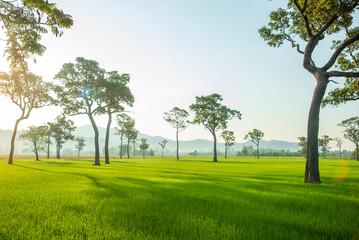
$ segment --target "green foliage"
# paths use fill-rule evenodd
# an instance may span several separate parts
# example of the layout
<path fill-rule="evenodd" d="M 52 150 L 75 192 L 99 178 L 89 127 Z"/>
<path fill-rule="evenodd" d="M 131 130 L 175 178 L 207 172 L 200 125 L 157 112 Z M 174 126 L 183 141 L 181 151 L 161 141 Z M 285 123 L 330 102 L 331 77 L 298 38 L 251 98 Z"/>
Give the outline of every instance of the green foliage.
<path fill-rule="evenodd" d="M 0 72 L 0 94 L 5 96 L 8 98 L 22 110 L 21 120 L 28 118 L 32 110 L 37 108 L 41 108 L 49 104 L 52 99 L 49 94 L 50 90 L 50 85 L 47 83 L 42 81 L 41 77 L 29 72 L 16 69 L 12 69 L 9 74 L 4 72 Z"/>
<path fill-rule="evenodd" d="M 344 138 L 345 138 L 354 143 L 356 147 L 356 160 L 359 161 L 358 147 L 359 143 L 359 117 L 351 117 L 351 118 L 344 120 L 339 124 L 337 125 L 345 128 L 344 133 Z"/>
<path fill-rule="evenodd" d="M 322 147 L 321 148 L 322 153 L 324 158 L 325 158 L 328 151 L 330 149 L 329 144 L 333 139 L 331 138 L 327 135 L 323 135 L 321 139 L 320 137 L 318 140 L 318 146 Z"/>
<path fill-rule="evenodd" d="M 235 138 L 234 133 L 235 132 L 226 130 L 221 133 L 221 137 L 223 138 L 225 142 L 225 146 L 229 148 L 229 147 L 234 145 L 235 141 Z"/>
<path fill-rule="evenodd" d="M 260 141 L 264 136 L 264 134 L 261 130 L 255 129 L 253 129 L 253 130 L 249 132 L 245 135 L 244 140 L 248 140 L 257 145 L 259 145 Z"/>
<path fill-rule="evenodd" d="M 55 36 L 61 36 L 63 33 L 62 29 L 71 27 L 73 23 L 72 17 L 56 7 L 56 3 L 50 3 L 44 0 L 18 0 L 10 1 L 0 0 L 0 22 L 4 31 L 5 31 L 6 51 L 12 67 L 19 66 L 26 68 L 27 66 L 26 60 L 32 55 L 42 55 L 46 48 L 40 42 L 42 35 L 48 32 L 48 28 Z"/>
<path fill-rule="evenodd" d="M 307 141 L 306 137 L 302 136 L 303 137 L 298 137 L 299 142 L 298 144 L 301 148 L 302 146 L 301 152 L 305 158 L 307 155 Z"/>
<path fill-rule="evenodd" d="M 189 115 L 187 111 L 185 109 L 177 108 L 179 107 L 175 107 L 169 111 L 164 113 L 165 115 L 164 120 L 167 122 L 178 131 L 182 131 L 183 130 L 187 127 L 187 119 Z"/>
<path fill-rule="evenodd" d="M 46 128 L 43 126 L 31 126 L 20 135 L 20 139 L 25 140 L 27 144 L 28 142 L 29 148 L 24 151 L 26 151 L 30 150 L 30 151 L 34 152 L 36 156 L 36 160 L 40 160 L 38 158 L 38 152 L 41 151 L 45 150 L 46 146 L 46 141 L 47 137 L 46 132 Z"/>
<path fill-rule="evenodd" d="M 223 129 L 223 130 L 227 128 L 228 121 L 234 118 L 241 119 L 241 114 L 239 111 L 231 109 L 221 103 L 223 99 L 219 94 L 215 93 L 207 96 L 196 97 L 196 102 L 188 107 L 196 114 L 192 122 L 194 124 L 201 124 L 213 134 L 218 130 Z"/>
<path fill-rule="evenodd" d="M 149 148 L 149 144 L 147 143 L 147 139 L 143 138 L 141 138 L 141 145 L 140 143 L 139 148 L 143 153 L 143 158 L 145 158 L 145 151 Z"/>
<path fill-rule="evenodd" d="M 78 152 L 78 156 L 80 156 L 80 152 L 83 150 L 86 145 L 85 143 L 85 139 L 83 138 L 75 138 L 76 143 L 77 142 L 75 146 L 75 147 Z"/>
<path fill-rule="evenodd" d="M 73 121 L 71 120 L 67 120 L 65 115 L 60 115 L 56 117 L 55 122 L 49 124 L 51 131 L 51 136 L 55 139 L 56 143 L 57 150 L 59 151 L 62 147 L 65 142 L 69 140 L 73 140 L 74 138 L 75 137 L 71 134 L 76 128 Z"/>
<path fill-rule="evenodd" d="M 10 166 L 0 160 L 0 226 L 2 239 L 191 239 L 299 239 L 303 240 L 326 239 L 356 239 L 358 235 L 358 226 L 359 170 L 355 161 L 334 159 L 322 160 L 325 184 L 304 186 L 302 176 L 303 158 L 264 158 L 260 160 L 252 158 L 231 158 L 217 163 L 214 167 L 209 158 L 197 157 L 191 158 L 187 157 L 179 161 L 172 159 L 152 159 L 148 161 L 140 159 L 133 159 L 128 163 L 115 159 L 111 159 L 112 164 L 99 167 L 88 167 L 92 160 L 85 159 L 65 160 L 45 160 L 38 162 L 19 160 L 16 165 Z M 336 174 L 344 169 L 349 170 L 341 182 L 334 181 Z"/>

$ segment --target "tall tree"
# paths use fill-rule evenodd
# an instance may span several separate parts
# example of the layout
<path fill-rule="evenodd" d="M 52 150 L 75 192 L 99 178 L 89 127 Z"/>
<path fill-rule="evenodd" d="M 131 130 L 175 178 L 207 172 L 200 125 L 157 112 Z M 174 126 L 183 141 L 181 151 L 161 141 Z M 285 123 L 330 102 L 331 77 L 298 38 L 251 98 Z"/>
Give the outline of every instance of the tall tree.
<path fill-rule="evenodd" d="M 301 148 L 302 146 L 301 152 L 304 156 L 306 159 L 307 155 L 307 141 L 306 137 L 302 136 L 303 137 L 298 137 L 299 142 L 298 144 Z"/>
<path fill-rule="evenodd" d="M 56 155 L 57 159 L 60 159 L 60 153 L 63 145 L 66 141 L 75 139 L 72 133 L 76 128 L 73 121 L 71 120 L 67 120 L 64 114 L 56 117 L 55 122 L 52 123 L 52 136 L 54 139 L 56 143 Z"/>
<path fill-rule="evenodd" d="M 139 148 L 143 153 L 143 158 L 145 158 L 145 151 L 149 148 L 149 144 L 147 143 L 147 139 L 143 138 L 141 138 L 141 145 L 140 143 Z"/>
<path fill-rule="evenodd" d="M 52 132 L 52 127 L 53 123 L 52 122 L 48 122 L 48 123 L 42 126 L 43 127 L 45 132 L 44 133 L 46 136 L 45 140 L 44 140 L 46 145 L 47 159 L 50 159 L 50 147 L 52 144 L 51 138 Z"/>
<path fill-rule="evenodd" d="M 125 134 L 127 141 L 127 157 L 129 160 L 130 156 L 130 145 L 131 141 L 135 138 L 137 138 L 138 131 L 135 128 L 135 120 L 130 117 L 129 117 L 125 123 L 124 125 L 125 129 Z"/>
<path fill-rule="evenodd" d="M 134 97 L 127 85 L 130 79 L 130 74 L 124 74 L 120 75 L 117 71 L 112 71 L 110 72 L 106 72 L 105 77 L 102 81 L 98 83 L 98 88 L 100 89 L 98 98 L 103 99 L 105 103 L 104 103 L 102 108 L 97 111 L 97 114 L 108 114 L 108 121 L 106 129 L 105 144 L 105 163 L 108 164 L 110 163 L 109 158 L 109 145 L 110 129 L 112 121 L 112 114 L 122 112 L 124 111 L 124 105 L 133 107 Z"/>
<path fill-rule="evenodd" d="M 63 106 L 63 114 L 71 116 L 84 114 L 88 116 L 94 131 L 95 157 L 94 165 L 100 165 L 99 133 L 97 125 L 94 118 L 94 115 L 103 110 L 107 103 L 101 91 L 103 90 L 99 85 L 104 81 L 106 72 L 104 69 L 100 68 L 98 62 L 92 60 L 88 60 L 81 57 L 77 57 L 75 65 L 74 63 L 65 63 L 55 77 L 55 80 L 60 81 L 60 84 L 54 86 L 54 90 L 57 95 L 57 100 L 56 104 Z"/>
<path fill-rule="evenodd" d="M 51 98 L 49 94 L 50 90 L 49 84 L 42 81 L 41 77 L 25 71 L 14 69 L 13 68 L 9 74 L 0 71 L 0 94 L 5 96 L 9 98 L 15 104 L 20 108 L 21 112 L 20 117 L 16 120 L 11 140 L 11 144 L 8 164 L 13 164 L 13 159 L 15 144 L 15 140 L 19 123 L 23 120 L 27 119 L 30 115 L 33 109 L 41 108 L 49 104 Z"/>
<path fill-rule="evenodd" d="M 75 149 L 76 147 L 78 153 L 78 157 L 80 157 L 80 152 L 84 149 L 85 145 L 86 147 L 85 140 L 84 138 L 75 138 L 76 143 L 77 142 L 75 146 Z"/>
<path fill-rule="evenodd" d="M 332 139 L 334 140 L 337 147 L 338 147 L 339 152 L 339 156 L 341 159 L 341 151 L 342 153 L 341 149 L 343 142 L 341 138 L 335 137 L 337 138 Z"/>
<path fill-rule="evenodd" d="M 120 147 L 119 145 L 120 151 L 120 159 L 122 159 L 123 153 L 123 138 L 125 137 L 126 127 L 126 123 L 130 118 L 127 114 L 123 113 L 116 115 L 116 120 L 117 126 L 114 128 L 118 131 L 115 134 L 120 136 Z"/>
<path fill-rule="evenodd" d="M 20 139 L 24 140 L 30 143 L 31 146 L 29 147 L 31 148 L 27 149 L 35 153 L 36 161 L 39 161 L 39 156 L 38 152 L 44 150 L 46 150 L 45 149 L 46 129 L 42 126 L 37 127 L 35 126 L 31 126 L 20 135 Z"/>
<path fill-rule="evenodd" d="M 235 139 L 234 133 L 235 132 L 226 130 L 221 133 L 221 137 L 224 139 L 225 143 L 225 159 L 227 158 L 227 154 L 230 147 L 234 145 Z"/>
<path fill-rule="evenodd" d="M 46 49 L 40 42 L 42 35 L 50 29 L 53 34 L 57 36 L 61 36 L 64 28 L 70 28 L 73 24 L 72 17 L 56 7 L 56 3 L 50 3 L 46 0 L 16 0 L 10 1 L 0 0 L 0 23 L 5 33 L 6 48 L 5 52 L 12 67 L 20 67 L 27 68 L 26 60 L 33 55 L 42 55 Z"/>
<path fill-rule="evenodd" d="M 247 132 L 249 133 L 245 135 L 244 140 L 248 140 L 255 144 L 257 149 L 257 159 L 259 159 L 259 146 L 260 140 L 264 137 L 264 133 L 260 130 L 256 129 L 253 129 L 253 131 Z"/>
<path fill-rule="evenodd" d="M 346 119 L 337 125 L 345 128 L 344 133 L 344 138 L 345 138 L 354 143 L 356 147 L 355 152 L 356 150 L 356 160 L 359 161 L 358 151 L 359 143 L 359 117 L 351 117 L 353 118 Z"/>
<path fill-rule="evenodd" d="M 168 142 L 165 138 L 163 141 L 159 142 L 160 147 L 161 145 L 162 151 L 162 158 L 164 155 L 164 151 L 165 147 Z"/>
<path fill-rule="evenodd" d="M 353 17 L 359 5 L 358 0 L 334 1 L 336 0 L 320 0 L 316 1 L 310 0 L 288 0 L 288 4 L 286 9 L 280 8 L 278 10 L 271 12 L 268 27 L 262 27 L 259 31 L 262 38 L 272 47 L 279 47 L 286 41 L 290 43 L 292 47 L 296 49 L 299 54 L 303 55 L 303 65 L 306 70 L 313 75 L 316 81 L 316 87 L 314 91 L 309 113 L 307 132 L 307 159 L 305 171 L 305 182 L 312 183 L 321 183 L 319 171 L 318 150 L 318 139 L 320 107 L 328 84 L 331 78 L 338 77 L 359 77 L 359 72 L 355 71 L 347 71 L 341 68 L 340 71 L 330 70 L 334 65 L 340 61 L 339 56 L 345 53 L 346 50 L 359 41 L 359 32 L 357 27 L 353 25 Z M 323 66 L 318 67 L 313 59 L 313 53 L 325 38 L 336 39 L 333 53 Z M 343 33 L 349 32 L 343 40 Z"/>
<path fill-rule="evenodd" d="M 188 107 L 196 114 L 192 122 L 194 124 L 202 124 L 205 128 L 209 130 L 212 135 L 214 139 L 214 151 L 213 162 L 217 162 L 217 144 L 216 131 L 223 130 L 227 128 L 228 121 L 234 118 L 241 119 L 241 114 L 239 111 L 231 109 L 221 103 L 223 99 L 221 95 L 215 93 L 211 94 L 212 95 L 196 97 L 196 102 Z"/>
<path fill-rule="evenodd" d="M 164 120 L 169 123 L 172 127 L 176 129 L 176 151 L 177 159 L 179 159 L 179 143 L 178 136 L 179 132 L 180 132 L 186 129 L 188 125 L 187 122 L 188 122 L 187 119 L 189 115 L 187 111 L 185 109 L 177 108 L 179 107 L 175 107 L 169 111 L 164 113 L 165 115 Z"/>
<path fill-rule="evenodd" d="M 323 135 L 321 139 L 320 137 L 318 140 L 318 146 L 322 147 L 321 148 L 322 154 L 325 159 L 326 157 L 326 155 L 329 149 L 330 149 L 329 145 L 330 143 L 333 139 L 331 138 L 327 135 Z"/>

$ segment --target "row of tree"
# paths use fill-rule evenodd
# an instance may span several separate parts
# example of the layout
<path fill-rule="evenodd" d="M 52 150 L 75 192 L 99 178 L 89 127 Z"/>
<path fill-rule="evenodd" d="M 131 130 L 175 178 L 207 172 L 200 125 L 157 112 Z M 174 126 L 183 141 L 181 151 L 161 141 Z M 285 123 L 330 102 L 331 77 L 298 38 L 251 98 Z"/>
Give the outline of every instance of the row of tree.
<path fill-rule="evenodd" d="M 340 123 L 337 125 L 345 128 L 343 132 L 344 132 L 344 137 L 353 143 L 354 143 L 355 147 L 355 152 L 356 160 L 359 161 L 359 155 L 358 151 L 359 143 L 359 117 L 351 117 L 351 118 L 344 120 Z M 318 146 L 321 147 L 321 151 L 324 158 L 326 157 L 327 153 L 330 148 L 329 145 L 331 141 L 335 141 L 335 144 L 338 148 L 339 152 L 339 156 L 341 159 L 341 149 L 343 142 L 341 138 L 331 138 L 327 135 L 323 135 L 322 137 L 318 139 Z M 307 153 L 307 141 L 306 137 L 303 136 L 298 138 L 299 142 L 298 145 L 302 147 L 301 153 L 302 152 L 306 157 Z"/>

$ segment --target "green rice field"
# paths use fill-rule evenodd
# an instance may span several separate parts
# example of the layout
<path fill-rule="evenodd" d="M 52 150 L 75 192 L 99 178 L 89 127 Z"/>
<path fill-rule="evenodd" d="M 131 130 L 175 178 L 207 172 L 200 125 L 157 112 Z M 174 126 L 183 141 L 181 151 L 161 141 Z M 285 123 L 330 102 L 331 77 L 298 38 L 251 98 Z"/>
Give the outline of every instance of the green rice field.
<path fill-rule="evenodd" d="M 139 159 L 113 159 L 110 165 L 92 166 L 93 160 L 86 159 L 42 160 L 38 162 L 31 159 L 15 159 L 14 165 L 8 165 L 6 159 L 0 159 L 0 239 L 341 239 L 359 239 L 359 164 L 353 160 L 320 159 L 321 178 L 324 184 L 303 184 L 305 160 L 301 158 L 241 158 L 219 159 L 218 163 L 211 162 L 211 158 L 191 157 L 184 157 L 180 161 L 173 158 Z"/>

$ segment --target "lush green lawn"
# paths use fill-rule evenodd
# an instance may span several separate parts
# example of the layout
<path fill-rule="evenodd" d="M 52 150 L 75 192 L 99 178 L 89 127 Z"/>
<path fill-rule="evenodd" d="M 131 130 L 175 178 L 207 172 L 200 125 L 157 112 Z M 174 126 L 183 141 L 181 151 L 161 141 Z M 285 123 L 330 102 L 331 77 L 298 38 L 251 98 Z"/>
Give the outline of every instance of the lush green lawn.
<path fill-rule="evenodd" d="M 304 159 L 245 158 L 219 159 L 219 163 L 212 163 L 210 158 L 190 158 L 184 157 L 183 160 L 167 159 L 135 159 L 113 160 L 111 165 L 92 166 L 92 160 L 43 160 L 39 162 L 32 160 L 15 160 L 14 166 L 9 166 L 5 160 L 0 160 L 0 239 L 201 239 L 359 239 L 359 164 L 352 160 L 320 160 L 320 166 L 323 185 L 303 184 Z"/>

